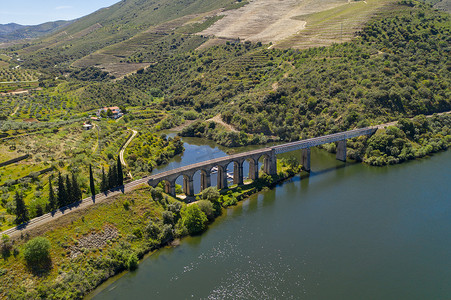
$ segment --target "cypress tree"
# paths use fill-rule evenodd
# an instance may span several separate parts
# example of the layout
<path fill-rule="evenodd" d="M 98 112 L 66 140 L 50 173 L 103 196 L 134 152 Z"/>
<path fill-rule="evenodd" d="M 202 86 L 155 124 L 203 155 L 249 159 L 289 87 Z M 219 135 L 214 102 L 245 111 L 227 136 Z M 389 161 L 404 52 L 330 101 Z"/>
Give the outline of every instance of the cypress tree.
<path fill-rule="evenodd" d="M 51 178 L 52 180 L 52 176 L 50 176 L 49 179 L 49 197 L 47 207 L 47 211 L 52 211 L 57 208 L 57 202 L 55 196 L 55 194 L 53 188 Z"/>
<path fill-rule="evenodd" d="M 71 181 L 68 174 L 66 174 L 66 190 L 67 194 L 66 205 L 69 204 L 73 203 L 75 202 L 75 198 L 74 191 L 72 186 Z"/>
<path fill-rule="evenodd" d="M 111 165 L 108 170 L 108 176 L 107 174 L 108 180 L 108 189 L 112 189 L 114 186 L 114 181 L 113 174 L 112 170 L 113 172 Z"/>
<path fill-rule="evenodd" d="M 16 211 L 16 216 L 15 223 L 17 224 L 21 224 L 29 220 L 27 207 L 26 206 L 22 196 L 19 192 L 16 191 L 15 197 Z"/>
<path fill-rule="evenodd" d="M 77 181 L 76 177 L 74 173 L 72 173 L 72 181 L 73 197 L 73 201 L 74 203 L 80 201 L 82 198 L 82 194 L 81 189 Z"/>
<path fill-rule="evenodd" d="M 117 163 L 117 185 L 119 186 L 123 186 L 123 174 L 122 165 L 120 160 L 120 156 L 118 154 Z"/>
<path fill-rule="evenodd" d="M 65 187 L 63 178 L 61 174 L 62 173 L 59 173 L 58 178 L 58 189 L 57 196 L 58 206 L 61 207 L 65 206 L 67 201 L 67 195 Z"/>
<path fill-rule="evenodd" d="M 108 189 L 107 176 L 106 178 L 104 167 L 102 167 L 102 172 L 101 187 L 100 186 L 101 192 L 106 192 Z"/>
<path fill-rule="evenodd" d="M 95 186 L 93 174 L 92 170 L 92 166 L 90 164 L 89 168 L 90 172 L 90 188 L 92 196 L 95 196 Z"/>
<path fill-rule="evenodd" d="M 114 188 L 118 186 L 118 179 L 117 168 L 115 164 L 113 164 L 112 167 L 112 180 L 113 184 L 112 188 Z"/>

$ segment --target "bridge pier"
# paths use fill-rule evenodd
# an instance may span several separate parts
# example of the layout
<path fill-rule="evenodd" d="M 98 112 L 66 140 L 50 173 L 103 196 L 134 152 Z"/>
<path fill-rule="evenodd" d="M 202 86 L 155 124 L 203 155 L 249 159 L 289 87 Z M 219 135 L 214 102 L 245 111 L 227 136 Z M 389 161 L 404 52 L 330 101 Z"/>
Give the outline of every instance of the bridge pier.
<path fill-rule="evenodd" d="M 346 162 L 346 139 L 344 140 L 338 141 L 337 146 L 336 155 L 336 159 L 341 161 Z"/>
<path fill-rule="evenodd" d="M 234 166 L 233 183 L 239 185 L 243 185 L 243 164 L 235 161 Z"/>
<path fill-rule="evenodd" d="M 258 161 L 251 159 L 249 162 L 249 177 L 251 180 L 255 180 L 258 179 Z"/>
<path fill-rule="evenodd" d="M 176 194 L 176 190 L 175 181 L 171 182 L 166 181 L 164 187 L 165 185 L 165 193 L 172 195 L 170 196 L 175 196 Z"/>
<path fill-rule="evenodd" d="M 194 188 L 193 179 L 186 176 L 184 176 L 183 179 L 183 190 L 186 196 L 193 196 L 194 194 Z"/>
<path fill-rule="evenodd" d="M 217 186 L 218 190 L 222 189 L 226 189 L 228 187 L 227 178 L 227 167 L 219 166 L 218 167 Z"/>
<path fill-rule="evenodd" d="M 264 157 L 264 172 L 269 175 L 276 175 L 277 173 L 277 161 L 276 156 L 274 148 L 270 153 L 269 155 L 265 156 Z"/>
<path fill-rule="evenodd" d="M 201 192 L 207 188 L 211 186 L 211 176 L 209 172 L 206 172 L 202 171 L 201 174 Z"/>
<path fill-rule="evenodd" d="M 308 172 L 310 172 L 311 153 L 310 148 L 306 148 L 301 150 L 301 165 L 302 165 L 304 170 Z"/>

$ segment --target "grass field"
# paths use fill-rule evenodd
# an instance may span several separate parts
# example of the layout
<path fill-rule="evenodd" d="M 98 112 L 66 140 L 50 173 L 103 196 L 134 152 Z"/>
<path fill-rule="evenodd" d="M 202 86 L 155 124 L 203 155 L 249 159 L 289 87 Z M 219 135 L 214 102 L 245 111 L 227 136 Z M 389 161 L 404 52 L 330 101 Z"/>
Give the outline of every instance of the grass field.
<path fill-rule="evenodd" d="M 161 203 L 152 200 L 149 188 L 141 188 L 128 194 L 115 197 L 79 212 L 72 213 L 62 217 L 52 224 L 49 231 L 49 226 L 44 226 L 29 231 L 23 240 L 18 240 L 14 245 L 16 255 L 0 259 L 0 269 L 2 276 L 2 283 L 0 287 L 0 297 L 7 296 L 14 299 L 25 298 L 32 299 L 43 293 L 54 293 L 61 297 L 73 298 L 86 292 L 111 275 L 107 268 L 97 268 L 94 262 L 116 249 L 120 249 L 125 242 L 131 251 L 147 248 L 147 239 L 139 238 L 133 238 L 138 231 L 143 232 L 150 219 L 161 218 L 161 214 L 165 209 Z M 51 269 L 47 272 L 38 275 L 34 274 L 26 267 L 23 255 L 23 245 L 25 241 L 36 236 L 43 236 L 49 239 L 52 246 L 51 253 L 52 260 Z M 87 248 L 75 259 L 71 257 L 72 250 L 82 238 L 94 233 L 101 233 L 107 226 L 119 232 L 117 236 L 100 247 Z M 169 203 L 176 200 L 168 198 Z M 79 279 L 73 281 L 74 276 Z M 41 289 L 45 287 L 46 292 Z"/>

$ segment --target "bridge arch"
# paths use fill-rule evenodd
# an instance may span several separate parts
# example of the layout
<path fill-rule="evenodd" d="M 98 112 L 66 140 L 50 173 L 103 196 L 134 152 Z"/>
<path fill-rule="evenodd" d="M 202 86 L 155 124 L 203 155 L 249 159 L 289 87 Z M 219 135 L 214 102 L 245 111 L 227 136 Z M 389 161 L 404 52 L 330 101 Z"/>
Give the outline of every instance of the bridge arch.
<path fill-rule="evenodd" d="M 243 183 L 243 161 L 245 160 L 230 160 L 226 165 L 225 167 L 227 172 L 226 174 L 227 178 L 227 181 L 232 180 L 233 184 L 240 185 L 244 184 Z"/>
<path fill-rule="evenodd" d="M 192 196 L 194 195 L 194 191 L 193 176 L 189 174 L 183 173 L 182 173 L 177 176 L 175 180 L 176 182 L 179 181 L 180 183 L 180 178 L 182 178 L 182 189 L 183 193 L 187 196 Z"/>
<path fill-rule="evenodd" d="M 247 175 L 247 177 L 252 180 L 254 180 L 258 179 L 259 168 L 258 163 L 258 158 L 248 157 L 243 162 L 243 174 L 245 174 L 247 170 L 248 177 Z"/>
<path fill-rule="evenodd" d="M 227 178 L 227 169 L 228 163 L 224 165 L 217 164 L 219 165 L 215 166 L 217 167 L 217 186 L 218 190 L 227 188 L 228 187 Z"/>
<path fill-rule="evenodd" d="M 263 154 L 259 156 L 257 160 L 258 164 L 257 163 L 258 169 L 258 173 L 260 169 L 260 162 L 263 168 L 263 172 L 267 174 L 270 174 L 270 159 L 271 159 L 269 155 L 267 154 Z"/>
<path fill-rule="evenodd" d="M 161 184 L 163 185 L 163 189 L 166 194 L 171 194 L 169 195 L 175 196 L 176 195 L 175 186 L 175 180 L 171 181 L 167 179 L 163 178 L 163 179 L 159 181 L 156 185 L 157 186 Z"/>

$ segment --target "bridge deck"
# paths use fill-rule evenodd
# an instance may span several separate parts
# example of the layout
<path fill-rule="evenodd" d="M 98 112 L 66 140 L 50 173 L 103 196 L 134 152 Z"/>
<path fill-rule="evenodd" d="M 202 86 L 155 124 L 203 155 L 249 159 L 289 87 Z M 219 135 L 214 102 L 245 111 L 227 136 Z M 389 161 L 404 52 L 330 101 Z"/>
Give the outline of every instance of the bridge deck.
<path fill-rule="evenodd" d="M 360 136 L 373 134 L 378 129 L 375 127 L 370 127 L 366 128 L 353 130 L 304 140 L 271 147 L 267 147 L 260 149 L 246 152 L 223 157 L 209 160 L 193 164 L 146 177 L 146 179 L 150 181 L 157 180 L 178 174 L 182 175 L 184 173 L 211 167 L 218 165 L 222 165 L 228 162 L 231 162 L 235 160 L 240 160 L 260 154 L 270 154 L 273 150 L 277 154 L 284 153 L 301 149 L 317 146 L 322 144 L 334 142 Z"/>
<path fill-rule="evenodd" d="M 364 135 L 368 135 L 372 134 L 377 131 L 377 127 L 368 127 L 366 128 L 358 129 L 332 134 L 314 138 L 298 141 L 276 146 L 272 147 L 272 149 L 275 149 L 276 154 L 279 154 L 297 150 L 302 149 L 313 147 L 323 144 L 334 142 L 356 137 Z"/>
<path fill-rule="evenodd" d="M 146 177 L 149 180 L 154 180 L 158 179 L 177 174 L 178 173 L 182 174 L 186 172 L 202 169 L 206 167 L 211 166 L 222 165 L 228 162 L 231 162 L 235 160 L 240 160 L 245 159 L 254 155 L 262 154 L 267 154 L 272 151 L 272 148 L 264 148 L 236 154 L 214 159 L 209 160 L 197 163 L 167 171 Z"/>

